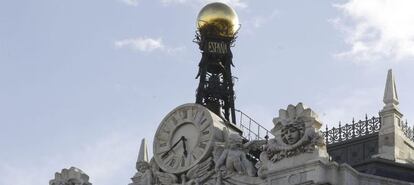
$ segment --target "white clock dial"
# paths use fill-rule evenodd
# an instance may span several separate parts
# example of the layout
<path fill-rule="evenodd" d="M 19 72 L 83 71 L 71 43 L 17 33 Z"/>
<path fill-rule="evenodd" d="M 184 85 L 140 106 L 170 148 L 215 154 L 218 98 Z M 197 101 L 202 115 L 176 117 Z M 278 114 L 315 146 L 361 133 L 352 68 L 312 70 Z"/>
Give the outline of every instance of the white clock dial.
<path fill-rule="evenodd" d="M 197 104 L 186 104 L 176 108 L 165 117 L 161 123 L 155 135 L 153 148 L 154 150 L 154 158 L 158 165 L 165 171 L 171 173 L 180 173 L 189 169 L 202 160 L 210 150 L 214 137 L 214 121 L 215 115 L 202 106 Z"/>

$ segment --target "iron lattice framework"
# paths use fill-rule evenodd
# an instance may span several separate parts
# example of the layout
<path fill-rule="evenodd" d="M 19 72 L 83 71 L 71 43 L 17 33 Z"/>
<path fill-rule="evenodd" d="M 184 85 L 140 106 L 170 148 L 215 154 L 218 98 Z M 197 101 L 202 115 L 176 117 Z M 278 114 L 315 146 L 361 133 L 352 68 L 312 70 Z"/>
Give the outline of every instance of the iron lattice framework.
<path fill-rule="evenodd" d="M 234 99 L 235 99 L 233 86 L 234 86 L 231 68 L 233 65 L 232 60 L 233 56 L 230 49 L 235 41 L 235 37 L 225 37 L 218 35 L 216 30 L 211 30 L 207 29 L 196 33 L 196 37 L 193 41 L 198 44 L 202 53 L 202 57 L 199 66 L 199 70 L 196 78 L 199 78 L 199 83 L 196 95 L 196 103 L 203 105 L 213 112 L 227 120 L 235 124 L 236 122 Z"/>
<path fill-rule="evenodd" d="M 326 126 L 326 131 L 322 132 L 325 138 L 326 142 L 326 144 L 332 144 L 341 142 L 345 141 L 364 136 L 371 135 L 376 133 L 380 131 L 381 125 L 381 121 L 380 117 L 373 117 L 369 119 L 366 115 L 365 120 L 358 120 L 360 121 L 356 122 L 353 120 L 351 124 L 347 124 L 343 125 L 342 126 L 340 122 L 338 128 L 333 127 L 332 129 L 328 130 L 328 126 Z"/>

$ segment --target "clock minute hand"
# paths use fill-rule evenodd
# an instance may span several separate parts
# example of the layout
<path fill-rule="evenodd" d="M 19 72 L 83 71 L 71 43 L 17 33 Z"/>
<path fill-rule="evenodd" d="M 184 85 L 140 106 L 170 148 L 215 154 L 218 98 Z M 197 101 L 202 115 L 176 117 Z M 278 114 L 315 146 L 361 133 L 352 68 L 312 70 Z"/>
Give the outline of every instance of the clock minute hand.
<path fill-rule="evenodd" d="M 184 139 L 182 138 L 186 139 L 182 136 L 170 149 L 161 156 L 161 158 L 165 158 L 169 153 L 170 152 L 176 147 L 179 143 L 180 142 Z"/>

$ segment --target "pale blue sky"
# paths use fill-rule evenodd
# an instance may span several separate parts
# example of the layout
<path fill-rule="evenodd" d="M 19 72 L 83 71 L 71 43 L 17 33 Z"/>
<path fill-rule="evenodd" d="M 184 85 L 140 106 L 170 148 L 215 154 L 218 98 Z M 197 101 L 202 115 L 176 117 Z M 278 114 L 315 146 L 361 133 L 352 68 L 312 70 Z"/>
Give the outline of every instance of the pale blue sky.
<path fill-rule="evenodd" d="M 209 0 L 75 0 L 69 1 L 40 0 L 36 1 L 0 1 L 0 185 L 32 185 L 47 184 L 56 171 L 73 166 L 79 167 L 91 176 L 91 182 L 96 185 L 128 184 L 135 171 L 135 164 L 141 138 L 147 138 L 152 152 L 152 137 L 160 121 L 171 110 L 181 104 L 195 101 L 195 91 L 198 81 L 194 79 L 200 57 L 197 45 L 193 43 L 196 15 Z M 376 116 L 383 105 L 382 100 L 387 70 L 392 67 L 396 77 L 401 111 L 409 121 L 414 119 L 414 85 L 414 14 L 411 10 L 414 5 L 411 0 L 352 0 L 320 1 L 304 0 L 280 1 L 226 0 L 236 9 L 242 26 L 233 52 L 235 65 L 234 74 L 239 79 L 236 84 L 236 106 L 271 130 L 272 118 L 277 116 L 278 109 L 302 102 L 316 111 L 324 122 L 334 126 L 339 121 L 348 122 L 353 118 L 362 119 L 365 113 Z"/>

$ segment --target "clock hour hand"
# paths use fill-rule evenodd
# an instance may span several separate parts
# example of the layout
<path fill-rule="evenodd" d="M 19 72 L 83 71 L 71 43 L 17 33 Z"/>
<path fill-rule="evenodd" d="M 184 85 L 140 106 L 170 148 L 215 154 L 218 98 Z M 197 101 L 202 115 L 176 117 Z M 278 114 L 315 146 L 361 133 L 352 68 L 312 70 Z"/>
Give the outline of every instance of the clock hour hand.
<path fill-rule="evenodd" d="M 184 139 L 186 138 L 183 136 L 170 148 L 170 149 L 161 156 L 161 158 L 165 158 L 169 153 L 170 152 Z"/>

